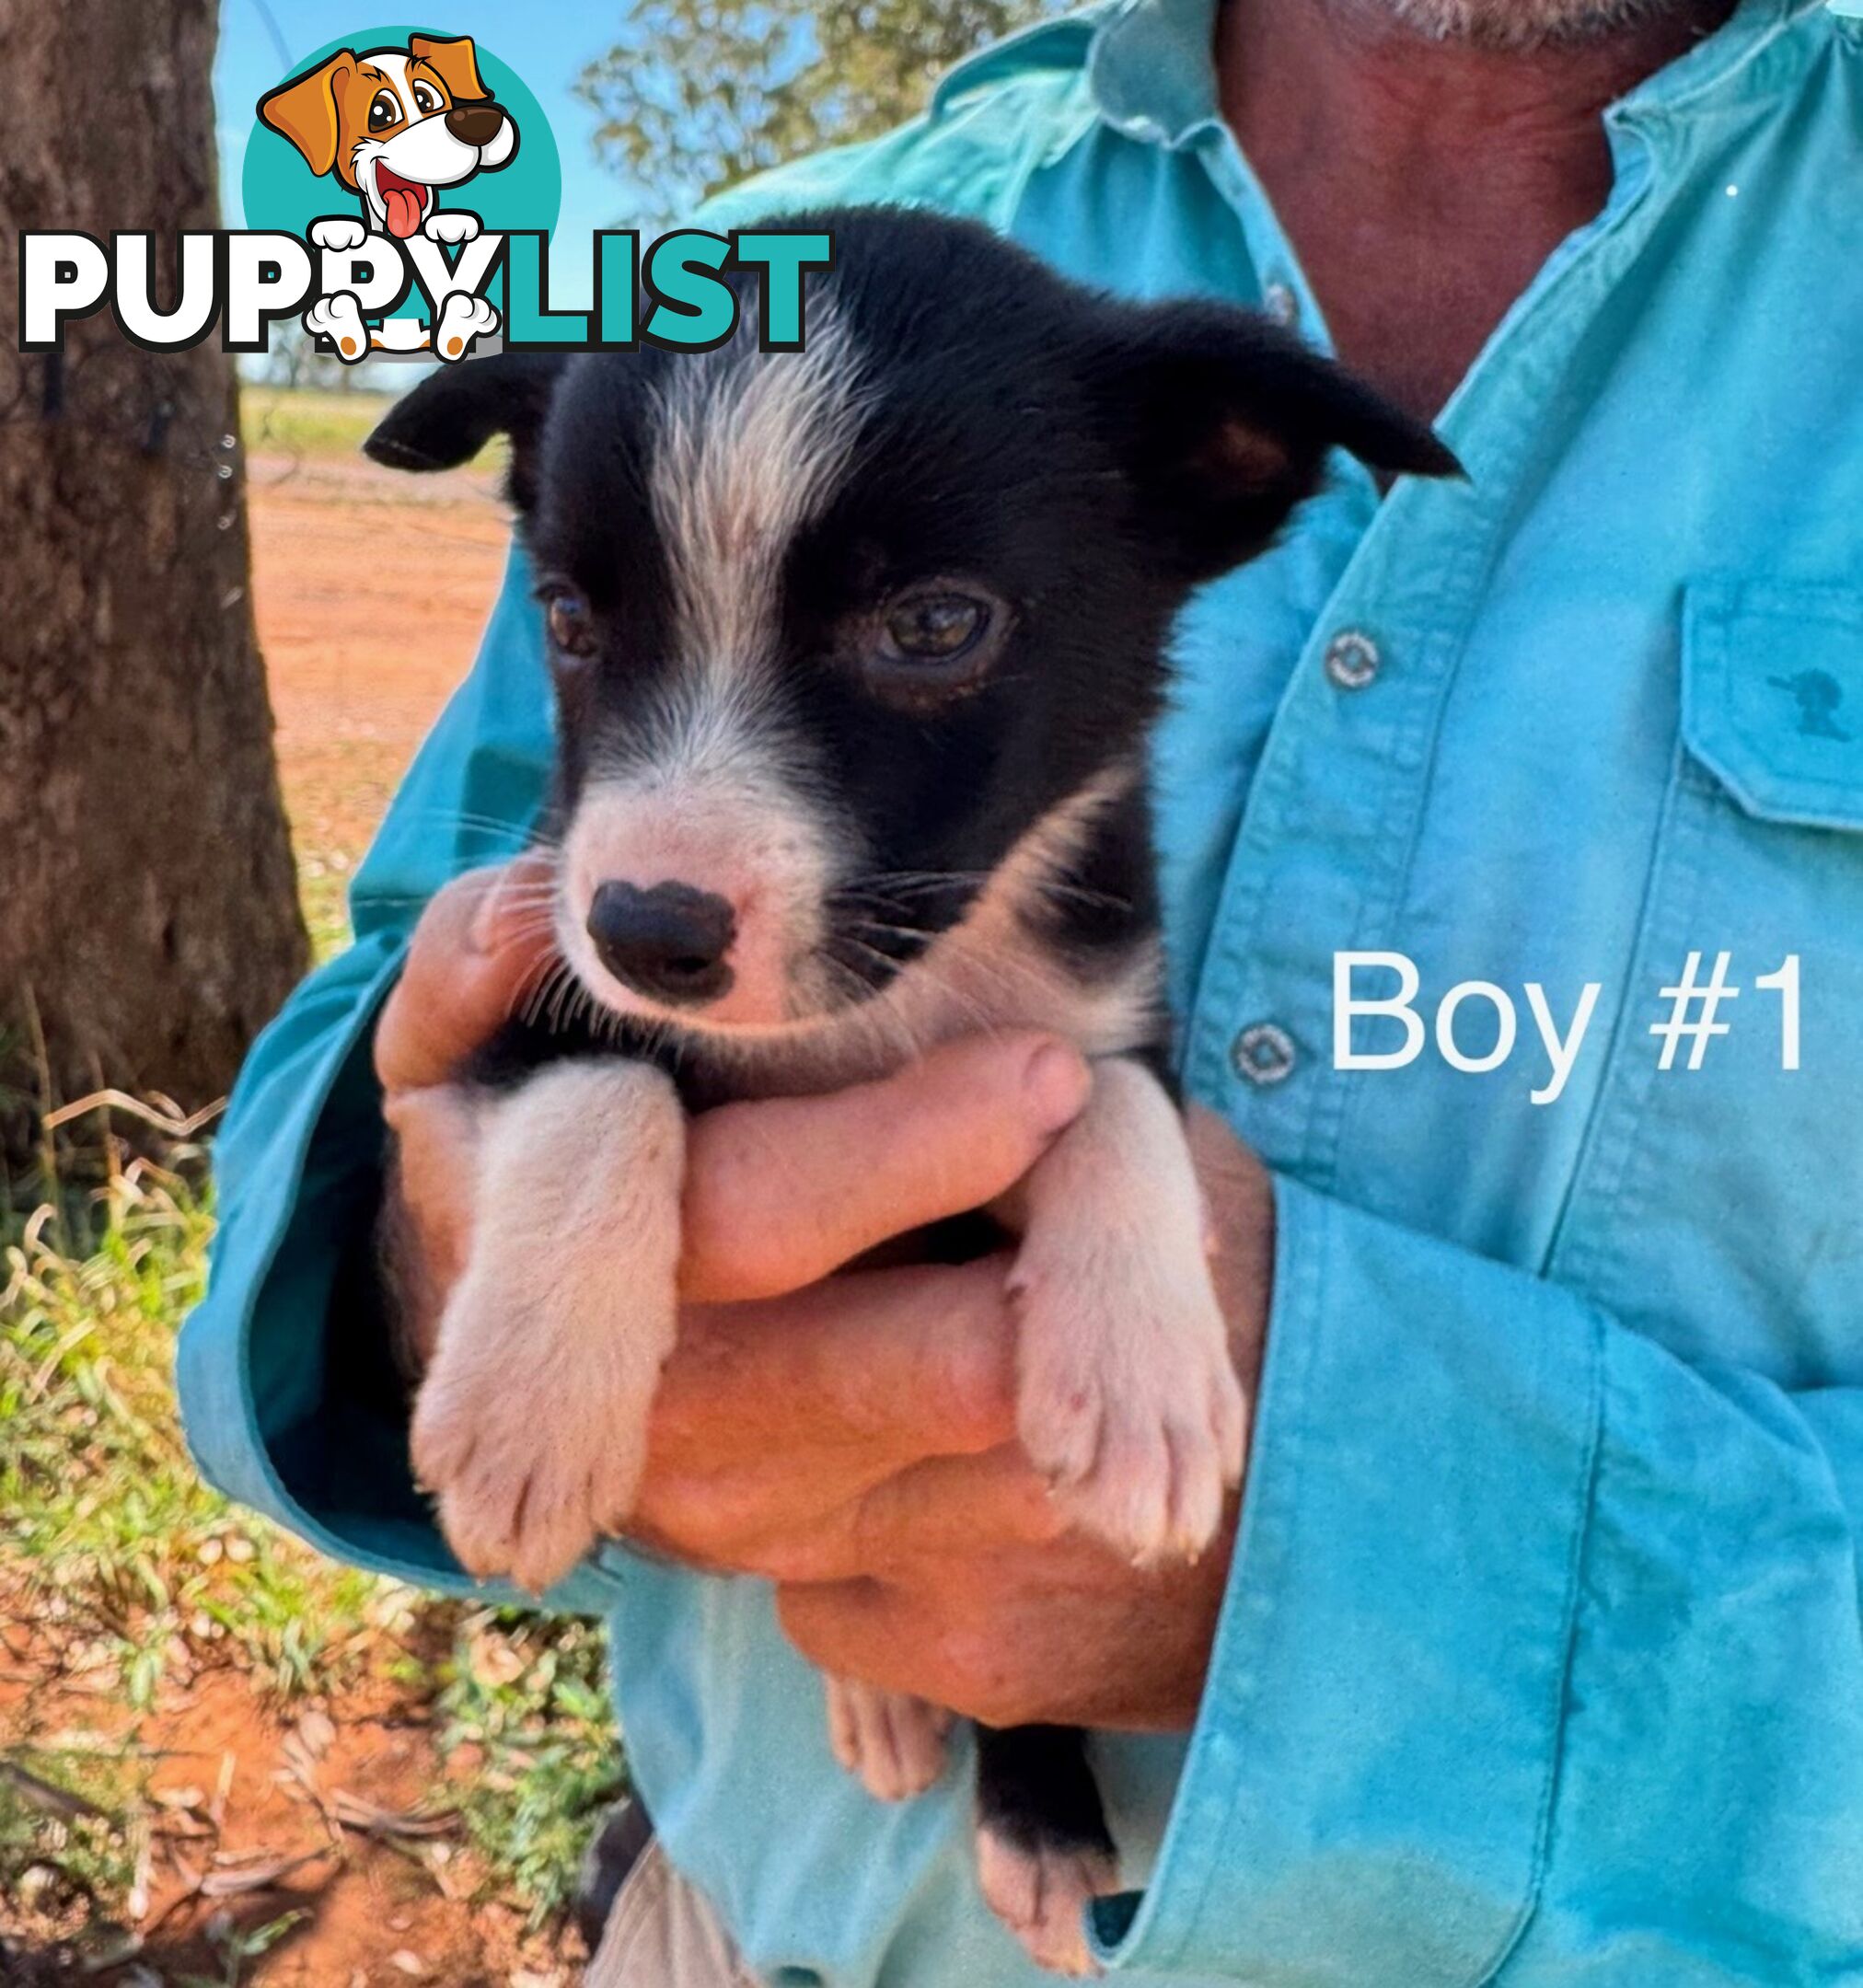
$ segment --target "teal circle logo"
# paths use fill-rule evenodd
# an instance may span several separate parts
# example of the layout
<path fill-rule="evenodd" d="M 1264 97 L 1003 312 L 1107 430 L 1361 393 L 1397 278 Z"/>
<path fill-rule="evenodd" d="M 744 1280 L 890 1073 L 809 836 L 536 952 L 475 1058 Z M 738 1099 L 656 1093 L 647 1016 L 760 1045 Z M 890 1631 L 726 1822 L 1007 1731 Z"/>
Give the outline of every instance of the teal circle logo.
<path fill-rule="evenodd" d="M 320 217 L 350 217 L 390 234 L 410 233 L 436 214 L 464 209 L 478 216 L 485 231 L 555 230 L 563 190 L 560 156 L 543 107 L 514 70 L 483 44 L 436 30 L 399 24 L 363 28 L 318 48 L 261 99 L 281 130 L 260 110 L 246 147 L 240 190 L 246 227 L 303 235 Z M 474 107 L 483 103 L 475 82 L 515 130 L 508 149 L 497 120 Z M 476 168 L 460 149 L 488 128 L 493 133 Z M 356 186 L 344 181 L 356 158 L 371 155 Z"/>

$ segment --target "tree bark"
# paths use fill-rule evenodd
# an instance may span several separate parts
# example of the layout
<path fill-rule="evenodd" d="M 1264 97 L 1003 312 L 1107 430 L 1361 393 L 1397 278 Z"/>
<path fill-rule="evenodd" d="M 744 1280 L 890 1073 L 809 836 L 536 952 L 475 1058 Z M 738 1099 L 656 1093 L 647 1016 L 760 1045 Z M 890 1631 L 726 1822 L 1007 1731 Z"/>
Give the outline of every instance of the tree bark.
<path fill-rule="evenodd" d="M 225 1092 L 247 1046 L 307 965 L 307 945 L 272 747 L 272 722 L 254 629 L 236 375 L 214 331 L 192 351 L 153 355 L 129 343 L 106 310 L 68 325 L 64 354 L 19 354 L 17 263 L 0 270 L 0 1145 L 18 1152 L 33 1111 L 109 1083 L 197 1106 Z M 0 0 L 0 263 L 17 255 L 20 229 L 153 230 L 155 267 L 171 286 L 175 233 L 219 225 L 212 79 L 216 0 Z"/>

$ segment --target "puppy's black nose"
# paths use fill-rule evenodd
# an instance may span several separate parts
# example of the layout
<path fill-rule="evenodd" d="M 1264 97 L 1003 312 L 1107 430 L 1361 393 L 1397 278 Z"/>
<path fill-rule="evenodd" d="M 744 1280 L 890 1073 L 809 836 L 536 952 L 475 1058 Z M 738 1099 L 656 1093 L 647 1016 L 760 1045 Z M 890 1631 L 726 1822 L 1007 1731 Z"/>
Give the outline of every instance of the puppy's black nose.
<path fill-rule="evenodd" d="M 491 143 L 503 124 L 505 113 L 501 107 L 490 100 L 455 105 L 446 112 L 444 121 L 448 132 L 462 142 L 476 146 L 482 146 Z"/>
<path fill-rule="evenodd" d="M 623 983 L 654 1000 L 680 1006 L 714 1000 L 729 989 L 734 976 L 724 957 L 735 934 L 734 909 L 724 898 L 678 883 L 663 883 L 645 890 L 612 880 L 596 888 L 585 925 L 602 964 Z"/>

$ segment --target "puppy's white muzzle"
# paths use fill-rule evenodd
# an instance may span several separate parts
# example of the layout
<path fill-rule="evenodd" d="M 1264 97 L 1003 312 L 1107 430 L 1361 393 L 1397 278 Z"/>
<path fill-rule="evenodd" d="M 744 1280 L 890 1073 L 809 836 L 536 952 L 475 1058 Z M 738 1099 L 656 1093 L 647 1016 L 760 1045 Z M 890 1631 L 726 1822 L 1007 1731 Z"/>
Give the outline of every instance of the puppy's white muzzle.
<path fill-rule="evenodd" d="M 723 1029 L 782 1027 L 820 1005 L 813 968 L 833 868 L 826 827 L 785 788 L 739 771 L 642 774 L 594 783 L 584 792 L 564 841 L 561 876 L 560 940 L 571 965 L 600 1001 L 621 1014 Z"/>

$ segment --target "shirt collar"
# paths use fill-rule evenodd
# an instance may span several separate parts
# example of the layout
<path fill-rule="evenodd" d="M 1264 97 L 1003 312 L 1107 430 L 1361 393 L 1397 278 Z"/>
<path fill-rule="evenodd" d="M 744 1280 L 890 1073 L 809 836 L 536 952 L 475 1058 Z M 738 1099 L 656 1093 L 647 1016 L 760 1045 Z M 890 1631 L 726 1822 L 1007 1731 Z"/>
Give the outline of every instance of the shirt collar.
<path fill-rule="evenodd" d="M 1087 61 L 1088 89 L 1096 109 L 1106 122 L 1138 140 L 1178 146 L 1220 116 L 1213 52 L 1217 0 L 1121 0 L 1095 32 Z"/>
<path fill-rule="evenodd" d="M 1088 88 L 1096 110 L 1105 122 L 1136 140 L 1178 148 L 1220 121 L 1212 50 L 1217 0 L 1120 0 L 1094 29 L 1087 58 Z M 1732 86 L 1757 87 L 1777 80 L 1778 65 L 1759 61 L 1785 31 L 1808 15 L 1826 11 L 1827 0 L 1742 0 L 1731 17 L 1716 33 L 1648 79 L 1613 108 L 1612 117 L 1633 121 L 1649 113 L 1686 115 Z"/>

